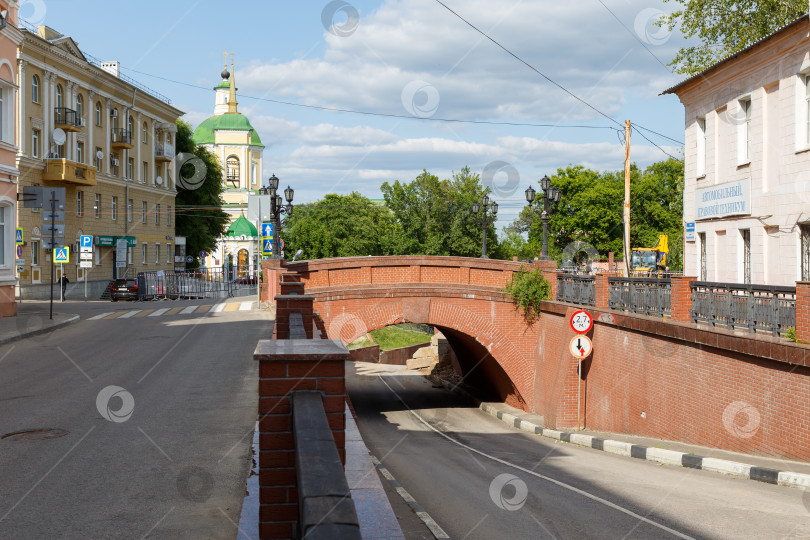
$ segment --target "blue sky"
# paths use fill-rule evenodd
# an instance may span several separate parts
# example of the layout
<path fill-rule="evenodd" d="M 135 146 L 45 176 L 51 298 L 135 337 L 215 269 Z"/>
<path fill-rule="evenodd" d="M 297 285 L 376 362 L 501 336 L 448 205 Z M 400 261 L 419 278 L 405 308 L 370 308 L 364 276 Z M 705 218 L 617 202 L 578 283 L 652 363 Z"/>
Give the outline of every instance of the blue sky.
<path fill-rule="evenodd" d="M 120 60 L 123 73 L 169 97 L 194 127 L 211 114 L 225 50 L 235 53 L 239 110 L 248 116 L 267 147 L 264 155 L 265 177 L 273 173 L 296 189 L 296 203 L 311 202 L 330 192 L 347 193 L 355 190 L 375 199 L 381 197 L 379 186 L 385 181 L 410 181 L 424 168 L 444 179 L 467 164 L 475 172 L 496 171 L 485 176 L 500 207 L 500 226 L 509 224 L 525 203 L 523 191 L 540 178 L 572 163 L 602 170 L 621 170 L 625 153 L 617 129 L 626 119 L 682 142 L 684 112 L 676 97 L 658 95 L 681 79 L 665 66 L 684 42 L 681 37 L 651 25 L 655 18 L 678 5 L 657 0 L 584 0 L 573 2 L 498 0 L 443 0 L 445 4 L 549 78 L 552 83 L 479 34 L 435 0 L 217 2 L 208 0 L 178 2 L 83 0 L 79 3 L 59 0 L 21 0 L 21 16 L 33 24 L 45 24 L 73 38 L 83 50 L 103 60 Z M 668 156 L 634 131 L 630 158 L 643 167 Z M 279 104 L 268 100 L 421 118 L 403 118 L 339 113 Z M 667 153 L 680 156 L 680 143 L 643 132 Z M 529 126 L 441 122 L 440 118 L 537 125 Z M 563 86 L 600 112 L 576 100 L 553 83 Z"/>

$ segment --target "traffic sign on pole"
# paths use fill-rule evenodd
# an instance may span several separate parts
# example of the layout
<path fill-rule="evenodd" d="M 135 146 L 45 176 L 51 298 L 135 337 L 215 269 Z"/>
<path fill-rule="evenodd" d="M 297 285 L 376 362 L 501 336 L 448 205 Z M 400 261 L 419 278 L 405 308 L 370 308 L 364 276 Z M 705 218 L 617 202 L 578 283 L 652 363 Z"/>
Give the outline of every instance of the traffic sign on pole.
<path fill-rule="evenodd" d="M 69 263 L 69 247 L 66 246 L 61 248 L 54 248 L 54 263 Z"/>
<path fill-rule="evenodd" d="M 588 333 L 593 328 L 593 318 L 586 310 L 578 310 L 571 315 L 570 322 L 571 327 L 574 332 L 582 334 Z"/>
<path fill-rule="evenodd" d="M 569 349 L 572 355 L 577 358 L 584 358 L 590 355 L 592 351 L 592 342 L 587 336 L 581 335 L 577 335 L 572 338 L 569 345 Z"/>
<path fill-rule="evenodd" d="M 15 243 L 18 245 L 22 245 L 24 244 L 23 237 L 23 228 L 18 227 L 16 230 Z"/>
<path fill-rule="evenodd" d="M 263 222 L 261 225 L 261 236 L 264 238 L 273 238 L 274 234 L 274 224 L 271 222 Z"/>
<path fill-rule="evenodd" d="M 272 255 L 273 253 L 273 245 L 272 247 L 273 242 L 272 238 L 263 238 L 262 241 L 262 254 L 265 255 Z"/>
<path fill-rule="evenodd" d="M 80 235 L 80 248 L 83 250 L 87 249 L 92 251 L 93 241 L 93 235 Z"/>

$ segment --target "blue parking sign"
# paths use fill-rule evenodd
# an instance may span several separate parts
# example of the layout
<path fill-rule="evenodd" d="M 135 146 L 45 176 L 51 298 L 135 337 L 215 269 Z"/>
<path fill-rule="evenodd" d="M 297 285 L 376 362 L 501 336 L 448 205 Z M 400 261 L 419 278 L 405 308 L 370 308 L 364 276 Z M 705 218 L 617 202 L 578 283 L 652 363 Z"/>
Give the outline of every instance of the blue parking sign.
<path fill-rule="evenodd" d="M 84 248 L 88 248 L 92 247 L 93 236 L 91 235 L 81 235 L 80 238 L 80 247 Z"/>

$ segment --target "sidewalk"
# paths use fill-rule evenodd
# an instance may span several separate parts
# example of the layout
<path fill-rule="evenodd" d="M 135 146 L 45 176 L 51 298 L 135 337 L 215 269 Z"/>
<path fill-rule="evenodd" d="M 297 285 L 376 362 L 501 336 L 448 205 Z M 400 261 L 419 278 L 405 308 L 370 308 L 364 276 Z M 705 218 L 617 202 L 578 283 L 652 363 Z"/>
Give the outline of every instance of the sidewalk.
<path fill-rule="evenodd" d="M 810 463 L 742 454 L 713 448 L 645 437 L 587 430 L 575 430 L 563 431 L 544 428 L 542 416 L 525 412 L 502 403 L 482 403 L 478 407 L 483 411 L 520 430 L 566 442 L 629 457 L 647 460 L 666 465 L 702 469 L 740 478 L 799 488 L 810 491 Z"/>
<path fill-rule="evenodd" d="M 28 337 L 48 332 L 63 327 L 80 319 L 79 315 L 75 313 L 67 313 L 64 304 L 54 302 L 53 319 L 49 318 L 50 312 L 49 303 L 38 301 L 17 302 L 18 312 L 16 316 L 0 318 L 0 345 Z"/>

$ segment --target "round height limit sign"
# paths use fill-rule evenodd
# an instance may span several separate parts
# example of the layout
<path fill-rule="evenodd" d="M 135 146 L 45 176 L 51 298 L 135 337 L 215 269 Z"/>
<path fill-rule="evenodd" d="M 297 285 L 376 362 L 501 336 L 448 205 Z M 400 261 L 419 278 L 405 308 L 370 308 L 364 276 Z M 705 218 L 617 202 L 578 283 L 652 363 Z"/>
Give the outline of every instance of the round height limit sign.
<path fill-rule="evenodd" d="M 570 325 L 573 331 L 579 334 L 586 334 L 593 328 L 593 320 L 591 315 L 586 310 L 578 310 L 571 315 L 570 321 Z"/>

